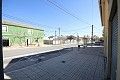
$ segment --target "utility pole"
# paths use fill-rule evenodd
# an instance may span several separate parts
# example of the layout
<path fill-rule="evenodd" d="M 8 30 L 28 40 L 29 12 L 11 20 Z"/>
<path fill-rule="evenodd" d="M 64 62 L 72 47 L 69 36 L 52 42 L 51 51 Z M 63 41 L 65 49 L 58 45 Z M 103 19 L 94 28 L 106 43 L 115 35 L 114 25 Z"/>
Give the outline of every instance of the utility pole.
<path fill-rule="evenodd" d="M 56 30 L 55 32 L 55 46 L 56 44 Z"/>
<path fill-rule="evenodd" d="M 92 31 L 91 42 L 91 46 L 92 48 L 93 40 L 93 24 L 92 27 Z"/>
<path fill-rule="evenodd" d="M 85 44 L 85 34 L 84 36 L 84 46 Z"/>
<path fill-rule="evenodd" d="M 77 43 L 79 46 L 79 37 L 77 32 Z"/>
<path fill-rule="evenodd" d="M 59 45 L 60 43 L 60 27 L 59 29 Z"/>

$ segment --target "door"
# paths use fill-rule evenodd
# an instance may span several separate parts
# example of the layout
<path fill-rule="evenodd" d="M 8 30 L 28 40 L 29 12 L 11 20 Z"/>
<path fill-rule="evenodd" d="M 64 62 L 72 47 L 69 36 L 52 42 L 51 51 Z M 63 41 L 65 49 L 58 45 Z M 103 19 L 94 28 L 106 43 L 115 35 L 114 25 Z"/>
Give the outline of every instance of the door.
<path fill-rule="evenodd" d="M 9 39 L 8 38 L 4 38 L 2 39 L 3 43 L 3 47 L 5 47 L 9 46 Z"/>
<path fill-rule="evenodd" d="M 29 39 L 27 39 L 27 47 L 31 42 L 31 40 Z"/>
<path fill-rule="evenodd" d="M 118 46 L 118 14 L 116 13 L 113 19 L 112 24 L 112 38 L 111 36 L 112 40 L 112 48 L 111 46 L 112 50 L 111 59 L 112 60 L 111 69 L 111 80 L 116 80 L 116 76 L 117 64 L 117 60 Z"/>

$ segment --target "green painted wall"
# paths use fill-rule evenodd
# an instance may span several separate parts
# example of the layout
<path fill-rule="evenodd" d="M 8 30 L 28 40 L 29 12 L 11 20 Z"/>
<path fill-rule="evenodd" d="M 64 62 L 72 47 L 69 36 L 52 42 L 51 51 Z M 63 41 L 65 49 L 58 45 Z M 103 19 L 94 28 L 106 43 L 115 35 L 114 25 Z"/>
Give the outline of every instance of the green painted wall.
<path fill-rule="evenodd" d="M 32 30 L 32 34 L 28 34 L 28 29 L 31 29 L 29 28 L 25 28 L 20 26 L 8 25 L 7 23 L 8 28 L 8 32 L 2 32 L 2 36 L 3 34 L 2 38 L 10 38 L 10 43 L 11 45 L 15 43 L 19 44 L 20 42 L 26 44 L 26 42 L 28 38 L 31 39 L 31 43 L 35 42 L 35 38 L 39 38 L 38 40 L 39 42 L 43 42 L 43 38 L 41 38 L 39 37 L 44 36 L 44 31 L 43 30 L 33 29 Z M 18 38 L 18 36 L 23 36 L 20 38 Z M 7 24 L 2 24 L 5 25 Z"/>

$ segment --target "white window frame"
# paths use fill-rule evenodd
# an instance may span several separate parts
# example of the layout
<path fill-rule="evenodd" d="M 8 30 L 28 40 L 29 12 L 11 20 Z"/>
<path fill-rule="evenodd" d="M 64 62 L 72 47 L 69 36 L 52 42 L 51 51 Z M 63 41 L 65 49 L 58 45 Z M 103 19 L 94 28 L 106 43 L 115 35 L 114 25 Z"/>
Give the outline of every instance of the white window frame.
<path fill-rule="evenodd" d="M 28 34 L 33 34 L 33 30 L 32 29 L 28 29 Z"/>
<path fill-rule="evenodd" d="M 2 32 L 8 32 L 8 26 L 6 25 L 2 25 Z M 6 27 L 6 30 L 3 30 L 3 27 Z"/>

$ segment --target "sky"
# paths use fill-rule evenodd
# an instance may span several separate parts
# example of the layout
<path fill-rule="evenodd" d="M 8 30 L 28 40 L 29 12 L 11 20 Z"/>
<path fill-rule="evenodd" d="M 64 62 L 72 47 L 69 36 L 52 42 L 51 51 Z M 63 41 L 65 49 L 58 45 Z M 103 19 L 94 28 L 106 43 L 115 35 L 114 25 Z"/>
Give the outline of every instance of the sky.
<path fill-rule="evenodd" d="M 2 3 L 2 19 L 5 20 L 11 21 L 15 22 L 32 26 L 39 27 L 39 28 L 44 30 L 45 32 L 45 36 L 49 36 L 53 35 L 54 37 L 56 30 L 56 34 L 59 35 L 59 27 L 60 29 L 60 35 L 64 35 L 64 36 L 68 35 L 72 35 L 76 36 L 77 34 L 82 37 L 82 36 L 87 35 L 91 36 L 92 29 L 91 27 L 92 23 L 94 25 L 93 32 L 94 30 L 93 34 L 98 36 L 102 36 L 102 31 L 103 27 L 101 25 L 100 15 L 99 11 L 98 0 L 3 0 Z"/>

